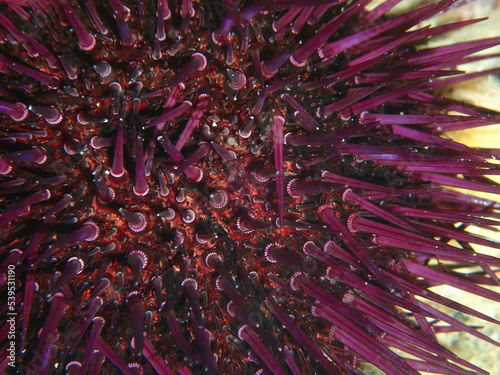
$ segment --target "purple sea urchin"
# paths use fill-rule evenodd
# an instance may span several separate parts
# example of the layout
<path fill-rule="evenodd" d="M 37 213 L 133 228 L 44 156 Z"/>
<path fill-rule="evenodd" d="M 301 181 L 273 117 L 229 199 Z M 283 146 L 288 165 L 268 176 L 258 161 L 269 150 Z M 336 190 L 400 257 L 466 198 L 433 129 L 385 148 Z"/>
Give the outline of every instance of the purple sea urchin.
<path fill-rule="evenodd" d="M 436 343 L 436 333 L 462 330 L 499 346 L 493 339 L 430 306 L 429 301 L 499 324 L 487 315 L 434 293 L 430 287 L 444 283 L 500 302 L 500 295 L 482 285 L 498 285 L 499 258 L 474 252 L 474 244 L 500 249 L 499 242 L 468 233 L 467 226 L 496 227 L 500 213 L 498 203 L 442 187 L 447 186 L 500 194 L 500 187 L 485 176 L 500 174 L 498 166 L 488 160 L 498 156 L 498 150 L 471 148 L 441 136 L 444 132 L 498 123 L 498 114 L 441 97 L 439 89 L 474 76 L 456 70 L 456 64 L 485 57 L 468 56 L 500 43 L 500 37 L 435 48 L 420 47 L 429 38 L 477 21 L 464 21 L 433 27 L 421 26 L 424 20 L 455 5 L 455 0 L 443 0 L 395 17 L 385 13 L 399 1 L 387 1 L 371 11 L 365 7 L 370 1 L 189 1 L 22 1 L 0 3 L 1 139 L 1 235 L 3 283 L 13 294 L 1 311 L 17 312 L 12 341 L 8 324 L 1 331 L 2 349 L 14 343 L 14 366 L 22 373 L 229 374 L 360 374 L 359 365 L 367 361 L 389 374 L 416 374 L 423 370 L 446 374 L 486 373 Z M 7 270 L 15 274 L 14 288 L 7 287 Z M 464 274 L 462 268 L 476 267 L 474 273 Z M 10 361 L 4 361 L 2 370 L 11 370 Z"/>

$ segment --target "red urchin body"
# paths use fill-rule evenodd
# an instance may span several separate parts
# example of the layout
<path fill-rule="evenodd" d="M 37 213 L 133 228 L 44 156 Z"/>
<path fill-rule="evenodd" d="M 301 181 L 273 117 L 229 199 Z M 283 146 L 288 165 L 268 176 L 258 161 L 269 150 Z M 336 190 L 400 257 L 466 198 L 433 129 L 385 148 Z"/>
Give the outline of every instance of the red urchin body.
<path fill-rule="evenodd" d="M 295 1 L 193 1 L 86 2 L 61 0 L 2 4 L 0 110 L 2 115 L 0 165 L 2 270 L 15 269 L 16 365 L 23 373 L 190 373 L 359 374 L 359 363 L 369 362 L 390 374 L 413 374 L 426 370 L 456 375 L 479 370 L 436 343 L 436 332 L 462 329 L 491 342 L 496 342 L 415 298 L 420 297 L 499 324 L 487 316 L 431 292 L 428 287 L 448 283 L 499 302 L 500 296 L 479 285 L 496 285 L 499 259 L 474 252 L 471 243 L 500 248 L 497 242 L 467 233 L 468 225 L 491 227 L 498 224 L 498 204 L 449 190 L 444 185 L 499 194 L 500 188 L 484 176 L 499 173 L 498 167 L 487 161 L 495 151 L 469 148 L 440 136 L 443 132 L 493 124 L 499 119 L 486 110 L 440 97 L 436 92 L 444 86 L 470 77 L 453 69 L 457 64 L 477 58 L 466 56 L 499 43 L 499 37 L 435 49 L 417 49 L 428 37 L 468 25 L 471 21 L 434 27 L 411 28 L 456 2 L 442 1 L 398 17 L 384 16 L 393 1 L 368 12 L 367 1 L 312 1 L 305 7 Z M 478 265 L 475 275 L 466 277 L 459 269 Z M 417 357 L 413 360 L 392 353 L 392 347 Z M 5 329 L 2 346 L 10 340 Z"/>

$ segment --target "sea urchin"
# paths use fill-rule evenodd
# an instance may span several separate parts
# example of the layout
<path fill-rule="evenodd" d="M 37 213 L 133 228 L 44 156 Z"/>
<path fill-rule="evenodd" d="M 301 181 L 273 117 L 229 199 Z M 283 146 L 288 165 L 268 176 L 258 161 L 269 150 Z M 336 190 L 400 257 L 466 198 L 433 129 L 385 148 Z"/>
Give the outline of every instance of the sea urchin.
<path fill-rule="evenodd" d="M 4 0 L 0 5 L 0 230 L 2 294 L 10 297 L 0 308 L 10 321 L 1 328 L 1 351 L 9 355 L 1 370 L 33 374 L 202 374 L 361 374 L 360 363 L 371 363 L 388 374 L 417 374 L 422 371 L 450 374 L 487 373 L 437 344 L 436 333 L 461 330 L 498 345 L 487 336 L 435 308 L 431 302 L 499 324 L 482 313 L 432 292 L 431 287 L 445 283 L 500 302 L 500 295 L 481 285 L 498 285 L 499 258 L 475 252 L 474 244 L 500 249 L 500 243 L 467 232 L 469 226 L 493 227 L 499 224 L 500 204 L 450 189 L 454 187 L 499 194 L 500 187 L 485 176 L 500 174 L 500 168 L 492 162 L 498 150 L 471 148 L 442 136 L 445 132 L 489 125 L 500 121 L 496 113 L 441 97 L 439 89 L 476 76 L 456 70 L 458 64 L 483 59 L 472 54 L 500 43 L 499 37 L 434 48 L 424 47 L 427 39 L 479 21 L 462 21 L 430 27 L 421 22 L 457 4 L 456 0 L 441 0 L 397 16 L 386 15 L 401 0 L 387 0 L 377 7 L 367 7 L 369 0 L 213 0 Z"/>

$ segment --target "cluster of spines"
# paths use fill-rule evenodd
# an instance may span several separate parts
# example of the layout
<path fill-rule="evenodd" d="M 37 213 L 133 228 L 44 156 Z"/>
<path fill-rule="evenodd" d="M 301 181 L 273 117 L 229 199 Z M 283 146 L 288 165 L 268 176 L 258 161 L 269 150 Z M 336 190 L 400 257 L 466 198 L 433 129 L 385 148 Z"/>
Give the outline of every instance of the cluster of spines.
<path fill-rule="evenodd" d="M 460 73 L 447 67 L 474 59 L 466 56 L 499 43 L 498 38 L 421 51 L 400 51 L 400 60 L 381 69 L 388 51 L 473 22 L 469 21 L 405 32 L 417 23 L 455 3 L 449 0 L 388 20 L 339 40 L 330 41 L 346 20 L 357 18 L 361 22 L 378 20 L 396 0 L 369 12 L 363 9 L 368 1 L 356 1 L 323 25 L 321 30 L 304 43 L 288 44 L 274 57 L 261 61 L 257 48 L 249 49 L 256 77 L 263 85 L 238 132 L 242 138 L 250 137 L 260 116 L 267 116 L 271 125 L 261 147 L 271 144 L 274 167 L 256 163 L 248 171 L 256 183 L 275 183 L 276 222 L 271 224 L 244 211 L 234 220 L 240 234 L 262 233 L 277 227 L 296 228 L 320 239 L 305 242 L 306 235 L 296 235 L 304 244 L 302 249 L 287 249 L 273 242 L 264 249 L 266 261 L 296 272 L 289 276 L 279 268 L 266 274 L 251 271 L 240 254 L 236 259 L 238 272 L 230 272 L 219 254 L 205 256 L 206 267 L 219 276 L 214 287 L 229 299 L 228 313 L 243 320 L 236 331 L 229 329 L 238 349 L 244 341 L 252 351 L 247 360 L 274 373 L 284 373 L 282 361 L 292 373 L 300 373 L 301 362 L 311 357 L 325 373 L 358 373 L 357 369 L 345 360 L 350 356 L 360 357 L 392 374 L 409 373 L 427 369 L 452 373 L 467 373 L 447 360 L 483 372 L 434 343 L 435 326 L 425 320 L 428 316 L 497 344 L 486 336 L 413 298 L 418 295 L 490 321 L 499 322 L 429 292 L 426 287 L 436 284 L 456 284 L 463 289 L 498 301 L 500 296 L 474 284 L 497 284 L 495 273 L 499 260 L 473 252 L 470 242 L 498 248 L 498 243 L 463 232 L 464 225 L 495 226 L 498 213 L 495 204 L 427 186 L 427 182 L 499 194 L 500 189 L 482 176 L 499 173 L 497 168 L 484 160 L 492 156 L 490 151 L 473 149 L 437 136 L 442 132 L 488 125 L 499 120 L 469 105 L 452 104 L 434 96 L 429 91 L 489 72 L 469 74 L 428 82 L 432 78 Z M 145 147 L 140 134 L 127 139 L 124 124 L 118 125 L 115 139 L 92 138 L 91 147 L 114 147 L 109 174 L 117 179 L 130 172 L 136 178 L 130 190 L 137 197 L 148 196 L 156 141 L 175 164 L 175 173 L 196 184 L 204 179 L 204 171 L 194 164 L 214 153 L 226 162 L 239 158 L 216 142 L 200 142 L 187 157 L 180 153 L 199 125 L 212 98 L 202 92 L 195 100 L 178 102 L 190 76 L 206 69 L 207 60 L 204 54 L 196 51 L 163 89 L 144 95 L 150 98 L 170 92 L 160 116 L 142 125 L 144 134 L 151 127 L 159 137 Z M 67 372 L 81 373 L 82 369 L 98 369 L 105 357 L 124 373 L 133 373 L 142 366 L 136 362 L 128 364 L 100 337 L 105 320 L 95 315 L 103 301 L 99 296 L 109 285 L 105 263 L 95 277 L 78 339 L 89 329 L 89 345 L 81 361 L 68 363 Z M 214 338 L 202 325 L 217 325 L 204 319 L 196 277 L 185 276 L 181 283 L 190 311 L 193 343 L 187 341 L 173 312 L 164 313 L 170 329 L 183 354 L 215 374 L 220 359 L 210 348 Z M 75 203 L 79 193 L 71 195 L 64 195 L 43 215 L 44 227 L 33 235 L 23 252 L 12 250 L 5 263 L 29 259 L 30 264 L 39 265 L 56 252 L 85 241 L 92 242 L 101 235 L 98 224 L 88 220 L 71 233 L 57 239 L 35 258 L 35 250 L 47 227 L 53 227 L 56 213 Z M 226 50 L 227 65 L 231 66 L 236 54 L 232 41 L 236 29 L 242 44 L 251 45 L 249 32 L 240 28 L 248 24 L 258 44 L 265 41 L 254 21 L 269 3 L 257 0 L 246 7 L 229 7 L 219 29 L 212 34 L 212 41 Z M 47 339 L 41 340 L 35 349 L 47 369 L 56 328 L 66 310 L 73 307 L 72 292 L 65 283 L 83 270 L 83 260 L 72 256 L 50 290 L 51 306 L 48 315 Z M 159 374 L 173 372 L 149 337 L 143 335 L 149 318 L 144 294 L 132 290 L 124 300 L 133 322 L 133 346 Z M 387 186 L 361 180 L 358 176 L 345 177 L 323 165 L 324 161 L 352 157 L 354 163 L 371 162 L 374 170 L 396 166 L 402 182 L 388 181 Z M 299 34 L 306 23 L 313 23 L 338 3 L 322 5 L 326 1 L 313 1 L 315 7 L 293 8 L 274 20 L 272 27 L 277 40 L 288 32 Z M 291 318 L 284 302 L 287 295 L 305 305 L 309 315 L 332 325 L 325 341 L 343 343 L 341 347 L 325 349 L 309 338 L 298 316 Z M 0 111 L 21 124 L 31 112 L 53 126 L 63 121 L 58 108 L 1 101 Z M 350 56 L 348 63 L 329 75 L 301 81 L 295 76 L 286 78 L 288 61 L 298 68 L 314 63 L 327 64 L 343 53 Z M 0 174 L 10 175 L 22 163 L 46 164 L 47 156 L 43 148 L 36 146 L 30 149 L 3 154 L 0 160 Z M 247 285 L 254 303 L 258 302 L 266 324 L 279 322 L 288 333 L 285 346 L 279 343 L 276 332 L 268 333 L 252 319 L 248 301 L 243 300 L 235 280 Z M 59 4 L 75 33 L 82 51 L 94 51 L 97 39 L 67 1 Z M 63 57 L 55 57 L 10 23 L 4 23 L 17 40 L 43 57 L 52 68 L 60 63 L 70 81 L 76 72 Z M 6 225 L 51 197 L 51 189 L 44 189 L 16 202 L 0 216 L 0 222 Z M 442 272 L 420 264 L 437 254 L 439 259 L 466 265 L 480 264 L 484 271 L 469 282 L 457 271 Z M 139 42 L 128 24 L 130 10 L 118 1 L 109 1 L 123 48 Z M 317 112 L 306 110 L 312 99 L 303 93 L 293 98 L 290 84 L 312 94 L 339 83 L 350 95 L 316 104 Z M 15 63 L 3 55 L 0 64 L 52 88 L 60 86 L 60 78 Z M 165 39 L 164 23 L 171 15 L 166 1 L 158 1 L 153 60 L 161 58 L 159 42 Z M 97 168 L 94 172 L 95 189 L 102 205 L 109 205 L 117 198 L 114 189 L 106 184 L 107 174 Z M 149 222 L 143 213 L 119 207 L 118 212 L 131 232 L 142 233 Z M 397 106 L 402 101 L 417 101 L 425 110 L 414 115 L 369 112 L 387 104 Z M 412 311 L 425 336 L 411 337 L 412 329 L 402 322 L 395 309 L 383 309 L 386 303 Z M 148 256 L 138 249 L 128 253 L 127 262 L 136 280 L 148 265 Z M 226 209 L 231 198 L 224 188 L 218 187 L 208 196 L 210 206 L 217 211 Z M 227 68 L 228 86 L 235 92 L 249 87 L 245 73 Z M 188 121 L 174 144 L 164 130 L 165 124 L 188 115 Z M 319 193 L 328 204 L 313 199 L 307 216 L 294 220 L 289 205 L 305 205 Z M 121 85 L 115 81 L 109 85 L 114 112 L 123 111 Z M 91 0 L 86 4 L 93 24 L 104 37 L 109 33 Z M 180 13 L 184 29 L 196 12 L 191 1 L 183 1 Z M 399 256 L 389 265 L 366 250 L 373 246 Z M 25 306 L 30 306 L 34 291 L 34 276 L 28 269 L 24 293 Z M 162 305 L 161 279 L 154 275 L 151 280 L 159 311 Z M 157 171 L 160 195 L 168 195 L 168 172 Z M 103 79 L 113 74 L 112 67 L 104 61 L 95 65 L 95 72 Z M 134 173 L 125 167 L 125 147 L 131 147 L 135 156 Z M 285 182 L 285 162 L 297 164 L 296 178 Z M 334 116 L 341 121 L 359 120 L 359 126 L 341 125 L 339 131 L 330 131 L 336 123 L 329 120 Z M 323 280 L 339 281 L 352 290 L 346 292 L 331 290 Z M 399 358 L 386 348 L 395 347 L 415 356 L 423 361 Z M 197 214 L 188 208 L 179 215 L 185 224 L 192 224 Z M 67 154 L 77 153 L 80 146 L 75 139 L 64 144 Z M 293 109 L 293 119 L 303 130 L 285 134 Z M 92 114 L 80 113 L 78 123 L 99 122 Z M 435 223 L 439 220 L 464 223 L 459 230 Z M 364 142 L 374 135 L 391 141 L 391 145 Z M 167 208 L 158 216 L 173 221 L 177 212 Z M 441 108 L 455 109 L 467 116 L 453 116 L 440 113 Z M 326 171 L 303 178 L 316 165 L 322 165 Z M 461 248 L 444 243 L 438 236 L 459 241 Z M 199 244 L 212 236 L 202 232 L 195 234 Z M 273 5 L 280 9 L 298 2 L 280 1 Z M 56 178 L 44 182 L 52 187 L 66 182 Z M 359 275 L 368 276 L 385 287 L 374 286 Z M 23 338 L 30 312 L 24 308 Z M 132 116 L 139 115 L 139 102 L 133 101 Z M 175 198 L 179 204 L 186 200 L 182 188 Z M 16 140 L 41 135 L 8 135 Z M 420 278 L 427 280 L 421 285 L 408 282 Z M 469 156 L 458 162 L 453 158 L 456 154 Z M 119 284 L 125 283 L 124 274 L 116 275 Z M 357 317 L 355 324 L 346 321 L 345 316 Z M 339 237 L 341 245 L 324 239 Z M 274 285 L 280 290 L 274 295 L 268 291 Z M 425 152 L 423 144 L 433 149 L 433 154 Z M 242 359 L 233 369 L 244 368 Z M 356 167 L 345 167 L 355 175 Z M 186 366 L 178 371 L 190 374 Z M 399 85 L 398 79 L 412 84 Z M 318 147 L 328 151 L 319 155 Z M 421 201 L 412 204 L 414 195 Z M 253 260 L 253 267 L 263 267 Z M 406 341 L 396 340 L 404 334 Z"/>

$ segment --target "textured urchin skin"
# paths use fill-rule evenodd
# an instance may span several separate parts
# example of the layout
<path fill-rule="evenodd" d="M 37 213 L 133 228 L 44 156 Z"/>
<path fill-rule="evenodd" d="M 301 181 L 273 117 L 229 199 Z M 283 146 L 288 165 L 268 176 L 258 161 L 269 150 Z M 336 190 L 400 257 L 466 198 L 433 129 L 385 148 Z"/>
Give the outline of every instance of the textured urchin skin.
<path fill-rule="evenodd" d="M 369 362 L 390 374 L 415 374 L 424 370 L 458 375 L 480 370 L 437 344 L 436 333 L 459 330 L 496 342 L 425 303 L 431 301 L 499 324 L 481 313 L 430 292 L 429 287 L 444 283 L 498 301 L 500 296 L 480 285 L 496 285 L 499 259 L 474 252 L 472 243 L 500 249 L 499 243 L 465 232 L 468 226 L 494 227 L 500 214 L 497 203 L 453 191 L 442 185 L 498 194 L 500 187 L 484 176 L 500 173 L 497 166 L 488 162 L 498 151 L 467 147 L 441 136 L 444 132 L 498 123 L 497 114 L 439 96 L 442 88 L 472 77 L 455 69 L 458 64 L 479 59 L 468 55 L 499 43 L 499 37 L 434 49 L 423 47 L 428 38 L 474 22 L 470 21 L 427 28 L 424 20 L 455 5 L 455 0 L 441 1 L 400 16 L 386 16 L 394 0 L 368 12 L 367 1 L 310 1 L 307 8 L 299 1 L 87 1 L 56 0 L 1 4 L 0 85 L 0 166 L 2 277 L 15 266 L 16 365 L 22 373 L 88 373 L 359 374 L 360 363 Z M 394 347 L 418 358 L 411 360 L 388 349 Z M 474 273 L 466 276 L 460 270 L 475 266 Z M 2 348 L 10 341 L 4 328 Z M 1 288 L 8 290 L 6 275 Z"/>

